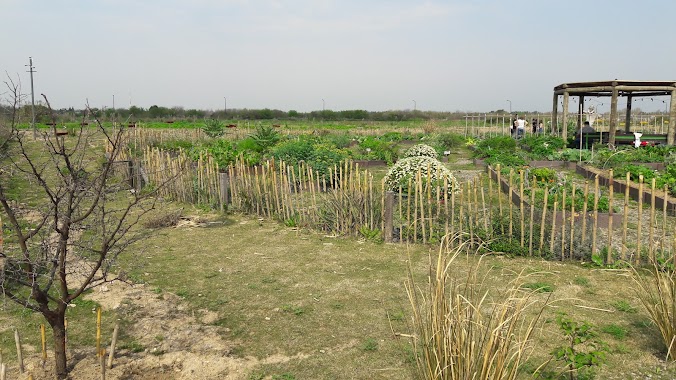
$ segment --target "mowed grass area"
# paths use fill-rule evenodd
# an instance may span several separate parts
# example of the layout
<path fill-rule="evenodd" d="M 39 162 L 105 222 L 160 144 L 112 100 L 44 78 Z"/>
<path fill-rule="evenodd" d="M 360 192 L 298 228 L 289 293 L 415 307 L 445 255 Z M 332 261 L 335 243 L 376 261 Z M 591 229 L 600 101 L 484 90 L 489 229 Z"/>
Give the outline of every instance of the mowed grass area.
<path fill-rule="evenodd" d="M 328 236 L 310 231 L 300 231 L 272 222 L 235 215 L 227 218 L 218 217 L 207 227 L 165 229 L 147 243 L 144 251 L 136 257 L 129 255 L 122 265 L 131 268 L 132 279 L 145 282 L 157 292 L 170 292 L 183 297 L 186 303 L 198 313 L 203 309 L 219 313 L 215 324 L 223 328 L 223 337 L 235 344 L 234 354 L 241 357 L 252 356 L 261 359 L 275 355 L 293 358 L 286 363 L 260 366 L 251 375 L 289 373 L 299 379 L 412 379 L 413 365 L 409 341 L 392 333 L 409 333 L 410 309 L 403 284 L 407 276 L 409 256 L 417 284 L 424 286 L 429 272 L 429 255 L 437 255 L 437 246 L 382 244 Z M 608 363 L 600 368 L 599 378 L 633 378 L 635 373 L 650 374 L 655 378 L 674 378 L 676 373 L 664 364 L 666 352 L 660 341 L 658 333 L 635 298 L 632 281 L 627 271 L 586 267 L 579 264 L 542 261 L 537 259 L 486 256 L 481 267 L 491 271 L 485 280 L 495 298 L 520 271 L 529 275 L 523 288 L 541 288 L 540 300 L 550 297 L 554 302 L 546 309 L 542 326 L 536 335 L 533 357 L 526 366 L 523 378 L 531 377 L 529 372 L 550 358 L 552 349 L 567 344 L 555 321 L 556 313 L 565 312 L 575 320 L 590 322 L 609 347 Z M 471 255 L 456 263 L 458 276 L 464 277 L 469 267 L 475 265 L 480 257 Z"/>
<path fill-rule="evenodd" d="M 238 215 L 201 214 L 209 221 L 204 227 L 160 228 L 152 238 L 129 250 L 120 263 L 120 269 L 126 271 L 133 282 L 144 283 L 154 294 L 173 293 L 198 317 L 207 310 L 218 314 L 211 324 L 218 326 L 222 337 L 233 344 L 232 356 L 254 357 L 262 361 L 270 357 L 290 359 L 269 361 L 277 364 L 260 364 L 243 378 L 250 379 L 289 375 L 296 379 L 409 379 L 414 377 L 411 347 L 407 337 L 396 337 L 394 333 L 410 334 L 410 308 L 403 284 L 407 277 L 409 257 L 417 285 L 425 287 L 430 267 L 430 254 L 434 259 L 439 249 L 435 246 L 386 244 L 327 236 L 317 232 L 293 229 L 275 222 Z M 542 290 L 537 297 L 543 301 L 548 297 L 555 300 L 546 310 L 535 338 L 533 355 L 524 368 L 521 378 L 530 378 L 532 370 L 549 359 L 552 349 L 567 344 L 554 320 L 558 312 L 567 312 L 574 320 L 590 322 L 609 347 L 608 362 L 600 368 L 597 379 L 628 379 L 650 374 L 653 379 L 676 379 L 676 371 L 664 364 L 666 353 L 657 331 L 635 298 L 632 281 L 627 271 L 588 267 L 575 263 L 565 263 L 493 255 L 482 258 L 482 270 L 491 270 L 485 282 L 495 300 L 519 271 L 528 274 L 524 288 Z M 69 310 L 69 344 L 73 347 L 93 347 L 95 302 L 83 300 Z M 18 326 L 32 354 L 39 345 L 38 329 L 40 316 L 20 310 L 6 299 L 1 318 L 2 326 Z M 14 361 L 12 331 L 7 327 L 0 335 L 0 345 L 6 360 Z M 453 271 L 461 278 L 480 260 L 478 256 L 470 255 L 455 262 Z M 123 336 L 120 346 L 128 346 L 139 337 Z M 104 322 L 115 320 L 115 311 L 104 310 Z M 200 210 L 184 208 L 184 214 L 200 214 Z"/>
<path fill-rule="evenodd" d="M 131 278 L 144 281 L 157 292 L 169 292 L 179 295 L 196 310 L 207 309 L 220 315 L 214 324 L 223 327 L 224 338 L 235 343 L 235 354 L 242 357 L 253 356 L 261 359 L 275 355 L 295 358 L 284 364 L 257 368 L 254 372 L 259 374 L 292 373 L 297 379 L 326 378 L 374 378 L 411 379 L 409 346 L 405 339 L 394 339 L 388 318 L 396 332 L 408 332 L 405 321 L 408 308 L 405 290 L 403 284 L 407 274 L 407 247 L 400 245 L 385 245 L 342 238 L 328 237 L 317 233 L 292 229 L 277 223 L 234 215 L 208 227 L 166 229 L 145 244 L 146 248 L 140 258 L 121 264 L 131 268 Z M 427 261 L 426 248 L 417 247 L 413 257 L 415 262 Z"/>

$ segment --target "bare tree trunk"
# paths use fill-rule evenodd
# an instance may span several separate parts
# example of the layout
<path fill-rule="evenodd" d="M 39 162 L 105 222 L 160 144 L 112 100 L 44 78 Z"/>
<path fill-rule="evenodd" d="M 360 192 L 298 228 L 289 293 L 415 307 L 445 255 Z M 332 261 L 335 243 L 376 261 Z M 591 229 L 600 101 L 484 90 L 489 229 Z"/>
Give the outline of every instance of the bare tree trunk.
<path fill-rule="evenodd" d="M 68 375 L 66 352 L 66 334 L 64 313 L 61 313 L 61 310 L 56 311 L 51 318 L 48 319 L 53 331 L 55 364 L 55 370 L 57 379 L 66 379 Z"/>

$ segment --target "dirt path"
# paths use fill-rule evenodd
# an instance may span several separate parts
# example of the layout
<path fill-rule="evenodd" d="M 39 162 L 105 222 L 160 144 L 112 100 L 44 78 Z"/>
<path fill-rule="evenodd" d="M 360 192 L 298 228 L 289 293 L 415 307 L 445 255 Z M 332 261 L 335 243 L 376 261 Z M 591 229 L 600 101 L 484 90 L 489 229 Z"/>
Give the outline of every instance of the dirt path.
<path fill-rule="evenodd" d="M 222 336 L 227 330 L 217 326 L 208 325 L 218 319 L 218 314 L 204 310 L 190 313 L 180 298 L 172 294 L 159 295 L 142 285 L 129 285 L 119 281 L 102 287 L 85 297 L 99 303 L 105 309 L 115 310 L 123 319 L 134 322 L 124 327 L 124 334 L 133 338 L 144 351 L 136 352 L 126 349 L 117 351 L 114 367 L 106 372 L 107 379 L 212 379 L 227 379 L 234 380 L 245 379 L 255 366 L 263 364 L 275 364 L 304 358 L 276 355 L 261 359 L 252 357 L 238 358 L 232 355 L 232 343 L 225 340 Z M 70 350 L 69 364 L 74 365 L 70 375 L 73 380 L 87 380 L 100 379 L 100 368 L 93 349 Z M 54 379 L 49 361 L 46 370 L 42 369 L 37 355 L 30 355 L 34 357 L 27 361 L 26 367 L 33 375 L 35 379 Z M 18 378 L 19 374 L 9 371 L 10 378 Z M 109 336 L 103 339 L 108 345 L 110 340 Z"/>

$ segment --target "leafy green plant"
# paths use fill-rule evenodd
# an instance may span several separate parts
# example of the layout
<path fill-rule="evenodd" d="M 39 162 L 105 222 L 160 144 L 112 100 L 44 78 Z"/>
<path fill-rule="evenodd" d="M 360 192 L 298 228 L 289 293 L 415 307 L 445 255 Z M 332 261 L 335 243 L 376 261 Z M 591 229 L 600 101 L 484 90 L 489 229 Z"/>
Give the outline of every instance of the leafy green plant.
<path fill-rule="evenodd" d="M 550 182 L 556 179 L 557 175 L 556 171 L 550 168 L 546 168 L 533 168 L 528 171 L 528 175 L 530 180 Z"/>
<path fill-rule="evenodd" d="M 235 161 L 237 154 L 236 150 L 230 141 L 225 140 L 221 139 L 217 139 L 210 142 L 205 146 L 206 151 L 216 162 L 220 168 L 225 168 Z M 196 159 L 199 155 L 199 151 L 193 149 L 191 153 L 191 158 Z"/>
<path fill-rule="evenodd" d="M 559 347 L 552 351 L 552 354 L 556 360 L 563 362 L 568 372 L 569 378 L 572 380 L 577 379 L 579 375 L 587 375 L 593 372 L 593 367 L 599 366 L 605 361 L 608 348 L 605 343 L 597 339 L 597 334 L 593 331 L 593 327 L 588 322 L 577 322 L 572 319 L 565 313 L 560 313 L 556 318 L 556 321 L 567 342 L 567 345 Z"/>
<path fill-rule="evenodd" d="M 436 136 L 436 145 L 442 150 L 457 150 L 465 144 L 466 140 L 462 135 L 454 133 L 442 133 Z"/>
<path fill-rule="evenodd" d="M 369 136 L 360 141 L 359 146 L 360 154 L 355 158 L 371 160 L 383 160 L 390 164 L 396 160 L 398 156 L 396 143 L 384 141 Z"/>
<path fill-rule="evenodd" d="M 224 134 L 224 124 L 220 120 L 214 119 L 205 119 L 204 124 L 201 129 L 208 136 L 212 138 L 219 137 Z"/>
<path fill-rule="evenodd" d="M 249 136 L 253 141 L 255 145 L 257 151 L 261 153 L 266 153 L 275 145 L 280 141 L 281 137 L 279 133 L 273 126 L 267 125 L 257 125 L 254 133 Z"/>
<path fill-rule="evenodd" d="M 556 136 L 540 135 L 542 136 L 527 136 L 520 140 L 520 145 L 524 147 L 529 151 L 532 158 L 535 159 L 551 159 L 553 154 L 558 150 L 564 148 L 566 144 L 565 140 Z"/>
<path fill-rule="evenodd" d="M 359 234 L 364 238 L 367 240 L 375 242 L 382 242 L 381 230 L 379 229 L 372 229 L 367 226 L 368 225 L 364 225 L 359 228 Z"/>
<path fill-rule="evenodd" d="M 475 157 L 480 158 L 485 158 L 494 156 L 498 154 L 505 153 L 514 153 L 516 147 L 516 143 L 514 139 L 508 136 L 497 136 L 480 141 L 476 146 L 475 153 Z"/>

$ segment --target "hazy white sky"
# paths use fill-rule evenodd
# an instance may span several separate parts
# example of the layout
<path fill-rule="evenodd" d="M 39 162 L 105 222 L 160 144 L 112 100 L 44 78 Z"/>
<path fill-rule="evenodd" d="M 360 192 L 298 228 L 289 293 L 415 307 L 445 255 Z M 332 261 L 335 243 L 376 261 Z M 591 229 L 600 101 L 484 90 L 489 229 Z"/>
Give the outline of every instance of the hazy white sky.
<path fill-rule="evenodd" d="M 273 108 L 304 111 L 321 110 L 323 98 L 327 110 L 364 109 L 372 111 L 413 108 L 442 111 L 486 111 L 509 108 L 510 99 L 514 110 L 550 110 L 553 87 L 563 82 L 616 79 L 676 80 L 676 46 L 674 42 L 676 2 L 672 0 L 577 0 L 561 1 L 539 0 L 428 0 L 161 0 L 0 0 L 1 27 L 0 40 L 0 70 L 20 76 L 25 93 L 30 91 L 29 77 L 24 66 L 32 55 L 35 67 L 35 93 L 45 93 L 55 107 L 83 107 L 86 98 L 94 107 L 111 107 L 114 94 L 117 107 L 160 105 L 222 110 L 226 96 L 228 108 Z M 661 100 L 643 100 L 634 105 L 645 110 L 665 108 Z"/>

